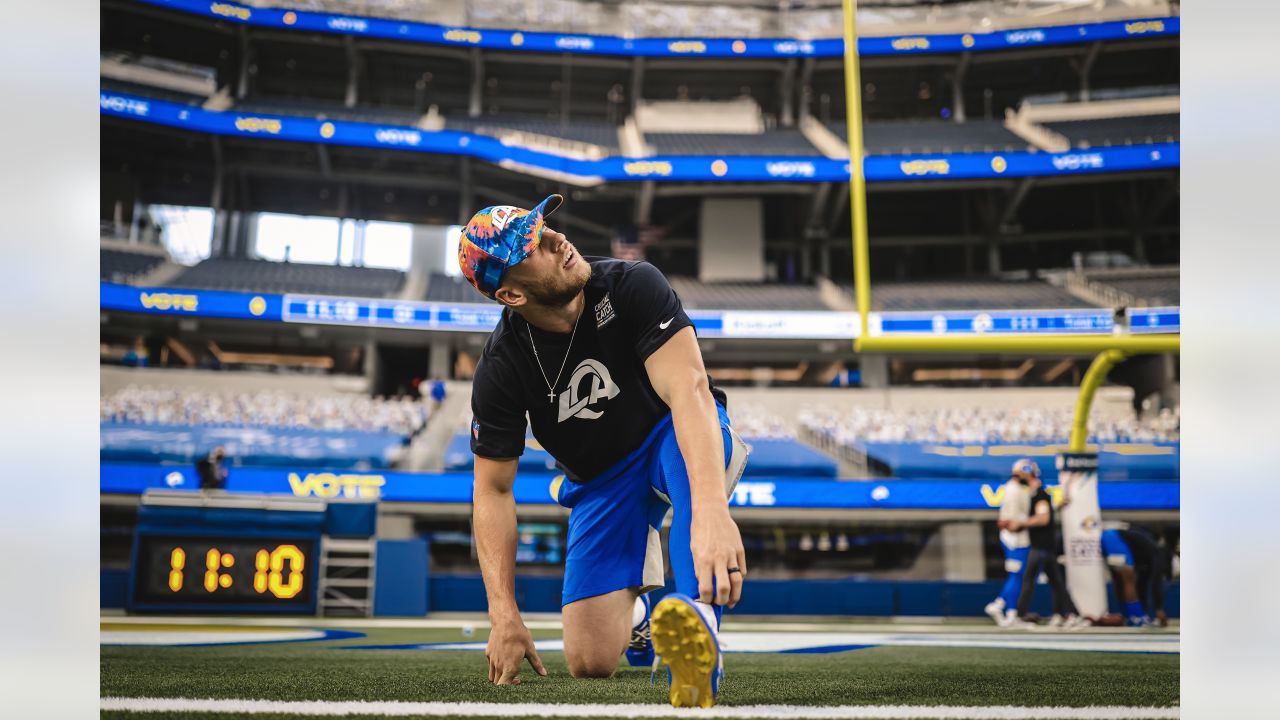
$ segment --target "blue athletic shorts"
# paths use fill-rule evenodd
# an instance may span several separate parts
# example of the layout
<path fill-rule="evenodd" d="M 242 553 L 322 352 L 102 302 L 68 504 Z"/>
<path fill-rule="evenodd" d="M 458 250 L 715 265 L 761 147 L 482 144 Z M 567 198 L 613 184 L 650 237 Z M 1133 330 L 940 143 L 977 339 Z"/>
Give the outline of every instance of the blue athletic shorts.
<path fill-rule="evenodd" d="M 1030 548 L 1029 546 L 1018 548 L 1012 548 L 1006 545 L 1002 541 L 1001 545 L 1005 556 L 1005 569 L 1008 574 L 1021 574 L 1026 566 Z"/>
<path fill-rule="evenodd" d="M 570 509 L 562 605 L 626 588 L 638 588 L 641 593 L 662 587 L 666 581 L 659 530 L 668 512 L 675 508 L 669 540 L 671 563 L 678 591 L 694 597 L 698 595 L 689 542 L 689 479 L 677 442 L 670 413 L 653 428 L 640 447 L 588 482 L 580 484 L 558 478 L 550 489 L 557 503 Z M 717 403 L 724 449 L 726 495 L 730 494 L 744 470 L 749 448 L 732 429 L 726 411 Z"/>
<path fill-rule="evenodd" d="M 1101 534 L 1101 543 L 1102 553 L 1109 567 L 1134 567 L 1134 559 L 1130 548 L 1117 530 L 1104 530 Z"/>

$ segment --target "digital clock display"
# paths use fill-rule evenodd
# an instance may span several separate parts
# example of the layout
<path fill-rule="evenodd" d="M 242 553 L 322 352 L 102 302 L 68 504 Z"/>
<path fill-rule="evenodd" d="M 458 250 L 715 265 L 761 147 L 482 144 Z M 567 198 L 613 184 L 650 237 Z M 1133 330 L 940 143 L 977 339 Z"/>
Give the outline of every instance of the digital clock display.
<path fill-rule="evenodd" d="M 297 607 L 304 609 L 314 603 L 315 541 L 307 538 L 173 537 L 158 535 L 139 536 L 135 572 L 134 603 L 145 605 L 233 605 L 247 607 Z"/>

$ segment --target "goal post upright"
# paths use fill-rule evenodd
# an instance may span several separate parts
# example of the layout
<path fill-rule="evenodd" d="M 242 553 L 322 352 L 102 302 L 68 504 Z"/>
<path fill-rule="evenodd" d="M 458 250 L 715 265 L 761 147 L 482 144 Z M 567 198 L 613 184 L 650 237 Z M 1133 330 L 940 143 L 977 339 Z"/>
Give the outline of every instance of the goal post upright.
<path fill-rule="evenodd" d="M 869 251 L 867 220 L 867 200 L 865 183 L 860 71 L 858 58 L 856 24 L 856 0 L 842 0 L 844 23 L 844 71 L 846 102 L 847 143 L 849 150 L 851 224 L 853 237 L 854 286 L 860 325 L 860 338 L 869 337 L 868 323 L 870 302 Z"/>

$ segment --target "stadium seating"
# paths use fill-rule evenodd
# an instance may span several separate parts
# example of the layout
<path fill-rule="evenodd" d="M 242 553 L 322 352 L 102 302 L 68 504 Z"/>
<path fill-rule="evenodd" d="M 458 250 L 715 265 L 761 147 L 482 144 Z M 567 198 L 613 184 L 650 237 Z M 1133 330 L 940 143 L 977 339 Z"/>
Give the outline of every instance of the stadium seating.
<path fill-rule="evenodd" d="M 1150 306 L 1164 305 L 1177 307 L 1180 303 L 1180 280 L 1176 277 L 1172 278 L 1131 278 L 1106 280 L 1107 284 L 1119 290 L 1144 301 Z"/>
<path fill-rule="evenodd" d="M 165 260 L 160 254 L 134 252 L 105 248 L 100 248 L 100 280 L 117 283 L 127 283 L 149 272 Z"/>
<path fill-rule="evenodd" d="M 1073 147 L 1082 148 L 1152 143 L 1175 142 L 1179 140 L 1180 115 L 1175 114 L 1107 118 L 1062 122 L 1045 122 L 1045 127 L 1067 138 Z"/>
<path fill-rule="evenodd" d="M 1071 409 L 1044 409 L 1036 407 L 998 410 L 985 407 L 903 410 L 874 409 L 859 407 L 839 409 L 828 406 L 814 406 L 800 413 L 797 420 L 806 429 L 828 435 L 843 443 L 858 442 L 913 442 L 969 444 L 1066 442 L 1070 433 L 1074 414 Z M 1180 414 L 1176 408 L 1146 420 L 1113 416 L 1091 417 L 1089 429 L 1091 441 L 1108 443 L 1125 442 L 1177 442 L 1180 438 Z"/>
<path fill-rule="evenodd" d="M 809 479 L 834 479 L 838 473 L 838 464 L 826 455 L 792 438 L 759 438 L 743 435 L 744 440 L 752 447 L 749 461 L 744 472 L 744 477 L 800 478 Z M 470 448 L 470 436 L 466 433 L 458 433 L 451 440 L 445 452 L 445 469 L 451 471 L 471 471 L 474 461 Z M 525 450 L 518 463 L 518 472 L 556 472 L 556 462 L 530 435 L 526 440 Z"/>
<path fill-rule="evenodd" d="M 403 436 L 392 432 L 334 431 L 266 428 L 224 427 L 157 424 L 105 423 L 100 426 L 101 461 L 110 462 L 157 463 L 193 463 L 220 445 L 226 450 L 228 464 L 236 466 L 348 469 L 365 470 L 390 468 L 400 457 L 407 439 Z"/>
<path fill-rule="evenodd" d="M 238 112 L 311 117 L 318 119 L 330 119 L 369 123 L 382 123 L 403 126 L 415 126 L 423 115 L 407 108 L 358 106 L 349 107 L 333 104 L 325 104 L 318 101 L 274 98 L 248 100 L 237 103 L 234 109 Z"/>
<path fill-rule="evenodd" d="M 754 7 L 741 7 L 728 3 L 680 3 L 631 0 L 602 3 L 567 0 L 472 0 L 466 3 L 428 3 L 402 0 L 275 0 L 271 6 L 344 15 L 348 14 L 477 28 L 514 28 L 561 33 L 583 33 L 640 37 L 785 37 L 818 38 L 840 37 L 841 7 L 828 2 L 788 3 L 772 8 L 767 3 Z M 903 33 L 958 33 L 1090 21 L 1158 16 L 1169 13 L 1167 0 L 1095 0 L 1086 4 L 1067 2 L 1030 4 L 1003 0 L 973 0 L 965 2 L 924 4 L 901 2 L 876 4 L 859 10 L 858 26 L 873 29 L 876 36 L 889 31 Z"/>
<path fill-rule="evenodd" d="M 999 121 L 973 120 L 963 123 L 933 121 L 929 122 L 868 122 L 863 126 L 865 153 L 874 155 L 949 152 L 979 152 L 1024 151 L 1029 147 L 1027 142 L 1008 130 Z M 843 121 L 827 123 L 827 128 L 847 143 L 847 126 Z"/>
<path fill-rule="evenodd" d="M 404 280 L 404 273 L 395 270 L 218 258 L 210 258 L 186 271 L 173 281 L 172 285 L 183 288 L 288 293 L 311 293 L 363 297 L 387 297 L 399 290 Z"/>
<path fill-rule="evenodd" d="M 617 152 L 619 148 L 616 126 L 605 121 L 584 119 L 572 119 L 564 120 L 533 116 L 496 115 L 475 118 L 459 117 L 448 117 L 445 124 L 448 129 L 498 136 L 504 131 L 513 131 L 559 138 L 602 147 L 612 152 Z"/>
<path fill-rule="evenodd" d="M 824 303 L 818 290 L 812 286 L 736 282 L 716 283 L 704 283 L 689 278 L 671 277 L 670 282 L 686 308 L 695 309 L 776 310 L 829 310 L 828 306 Z"/>
<path fill-rule="evenodd" d="M 872 304 L 874 309 L 891 311 L 964 310 L 991 309 L 1064 309 L 1093 307 L 1091 305 L 1062 289 L 1038 280 L 1016 281 L 974 281 L 947 281 L 903 282 L 878 281 L 872 284 Z M 853 286 L 844 286 L 845 291 L 853 295 Z"/>
<path fill-rule="evenodd" d="M 820 154 L 798 129 L 777 129 L 758 134 L 712 133 L 646 133 L 645 138 L 657 154 L 688 155 L 768 155 L 791 156 L 816 156 Z"/>
<path fill-rule="evenodd" d="M 457 303 L 472 303 L 485 302 L 484 298 L 464 279 L 459 276 L 452 276 L 441 273 L 431 273 L 424 300 L 434 302 Z"/>
<path fill-rule="evenodd" d="M 1044 478 L 1057 477 L 1052 458 L 1065 449 L 1074 415 L 1070 409 L 1051 410 L 1039 408 L 996 410 L 987 407 L 939 409 L 899 410 L 815 406 L 802 411 L 797 419 L 806 438 L 832 449 L 847 449 L 872 471 L 900 478 L 966 478 L 1005 479 L 1012 461 L 1027 456 L 1038 459 Z M 1177 408 L 1144 420 L 1099 415 L 1090 419 L 1089 442 L 1098 446 L 1104 455 L 1102 480 L 1178 478 L 1180 418 Z"/>
<path fill-rule="evenodd" d="M 129 385 L 100 398 L 100 421 L 139 424 L 160 424 L 284 428 L 341 431 L 391 432 L 403 436 L 412 436 L 424 427 L 427 414 L 425 405 L 409 400 L 388 400 L 371 398 L 362 394 L 313 395 L 263 390 L 248 392 L 186 388 Z M 234 376 L 228 375 L 228 382 L 234 382 Z"/>
<path fill-rule="evenodd" d="M 1176 306 L 1180 304 L 1180 286 L 1179 269 L 1175 267 L 1134 267 L 1130 268 L 1094 269 L 1085 271 L 1084 277 L 1092 285 L 1098 285 L 1117 291 L 1120 295 L 1117 299 L 1117 304 L 1130 304 L 1134 303 L 1150 306 Z"/>
<path fill-rule="evenodd" d="M 426 425 L 427 411 L 425 404 L 409 400 L 380 400 L 357 394 L 311 395 L 273 391 L 239 392 L 130 385 L 100 398 L 101 459 L 116 462 L 192 462 L 220 444 L 226 448 L 230 462 L 237 465 L 270 465 L 295 467 L 388 468 L 398 459 L 406 442 Z"/>
<path fill-rule="evenodd" d="M 148 95 L 185 103 L 200 103 L 217 91 L 216 70 L 212 67 L 194 64 L 161 57 L 120 52 L 102 52 L 100 62 L 100 77 L 103 88 L 123 92 Z"/>
<path fill-rule="evenodd" d="M 110 91 L 146 97 L 182 104 L 200 106 L 207 98 L 203 96 L 139 83 L 100 77 L 100 88 L 105 91 Z"/>

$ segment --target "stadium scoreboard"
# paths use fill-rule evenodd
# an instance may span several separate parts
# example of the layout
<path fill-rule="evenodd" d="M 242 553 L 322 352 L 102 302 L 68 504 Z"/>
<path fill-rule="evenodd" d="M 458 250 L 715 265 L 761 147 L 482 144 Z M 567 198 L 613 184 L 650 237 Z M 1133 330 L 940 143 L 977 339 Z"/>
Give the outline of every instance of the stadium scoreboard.
<path fill-rule="evenodd" d="M 195 609 L 212 607 L 243 610 L 274 609 L 305 611 L 315 605 L 316 542 L 310 538 L 290 537 L 217 537 L 182 535 L 148 535 L 139 535 L 133 588 L 135 603 L 161 609 Z"/>
<path fill-rule="evenodd" d="M 322 542 L 331 527 L 357 513 L 369 520 L 376 514 L 361 511 L 368 503 L 350 503 L 336 509 L 320 499 L 260 495 L 254 498 L 224 493 L 187 493 L 165 489 L 144 491 L 133 543 L 127 607 L 132 611 L 157 612 L 269 613 L 312 614 L 317 608 L 320 592 Z M 358 535 L 372 535 L 373 529 L 361 527 Z M 353 536 L 349 523 L 338 528 Z"/>

